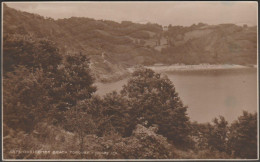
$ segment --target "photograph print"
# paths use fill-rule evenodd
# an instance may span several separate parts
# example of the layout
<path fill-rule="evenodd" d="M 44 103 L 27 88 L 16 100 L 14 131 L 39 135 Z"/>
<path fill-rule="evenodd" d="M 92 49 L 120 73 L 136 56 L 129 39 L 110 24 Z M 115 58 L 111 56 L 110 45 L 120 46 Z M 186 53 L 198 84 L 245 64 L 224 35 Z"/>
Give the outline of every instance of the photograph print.
<path fill-rule="evenodd" d="M 95 1 L 33 2 L 2 2 L 1 40 L 2 82 L 2 160 L 12 161 L 23 160 L 41 161 L 48 160 L 123 160 L 210 160 L 255 160 L 259 159 L 258 105 L 258 3 L 253 1 L 150 1 L 121 1 L 115 2 Z"/>

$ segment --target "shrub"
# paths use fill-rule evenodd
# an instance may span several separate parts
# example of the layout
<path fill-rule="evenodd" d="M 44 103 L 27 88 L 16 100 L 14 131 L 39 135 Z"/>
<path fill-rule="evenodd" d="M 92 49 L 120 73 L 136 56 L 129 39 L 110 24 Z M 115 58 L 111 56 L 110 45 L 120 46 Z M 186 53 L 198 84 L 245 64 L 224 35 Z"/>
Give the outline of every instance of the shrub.
<path fill-rule="evenodd" d="M 161 135 L 156 134 L 156 130 L 158 130 L 159 129 L 155 127 L 151 127 L 147 128 L 139 124 L 138 124 L 131 137 L 128 137 L 119 142 L 114 145 L 113 150 L 119 154 L 120 158 L 131 159 L 165 159 L 174 158 L 175 155 L 174 150 L 175 149 L 172 145 L 167 142 L 167 138 L 166 138 Z"/>
<path fill-rule="evenodd" d="M 257 157 L 257 114 L 255 113 L 249 113 L 245 110 L 242 115 L 235 121 L 231 124 L 229 138 L 228 144 L 230 148 L 229 148 L 234 155 L 234 156 L 247 159 L 256 159 Z"/>

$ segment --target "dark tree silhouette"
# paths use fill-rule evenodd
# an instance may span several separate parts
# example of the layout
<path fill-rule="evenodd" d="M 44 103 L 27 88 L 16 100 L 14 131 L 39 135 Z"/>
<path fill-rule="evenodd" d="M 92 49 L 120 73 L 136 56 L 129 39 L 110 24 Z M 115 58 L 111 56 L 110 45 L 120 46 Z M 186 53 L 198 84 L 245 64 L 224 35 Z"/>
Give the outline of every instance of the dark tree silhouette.
<path fill-rule="evenodd" d="M 140 67 L 135 71 L 133 72 L 132 76 L 121 92 L 122 95 L 127 97 L 132 105 L 131 116 L 136 118 L 132 122 L 138 123 L 138 119 L 142 118 L 143 120 L 148 122 L 147 125 L 150 126 L 153 124 L 157 124 L 159 127 L 158 133 L 162 134 L 170 140 L 174 142 L 174 145 L 179 146 L 183 146 L 189 142 L 189 131 L 190 133 L 189 119 L 186 112 L 188 108 L 184 106 L 176 91 L 174 86 L 170 80 L 166 76 L 161 78 L 161 75 L 156 73 L 152 70 Z"/>

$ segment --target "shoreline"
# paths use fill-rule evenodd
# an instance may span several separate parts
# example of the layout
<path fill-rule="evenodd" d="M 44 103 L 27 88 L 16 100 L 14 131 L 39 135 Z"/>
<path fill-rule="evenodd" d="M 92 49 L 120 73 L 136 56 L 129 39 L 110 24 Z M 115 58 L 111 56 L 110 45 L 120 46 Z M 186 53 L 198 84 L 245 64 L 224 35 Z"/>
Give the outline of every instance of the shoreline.
<path fill-rule="evenodd" d="M 220 65 L 208 64 L 190 65 L 176 64 L 172 64 L 174 65 L 161 65 L 145 66 L 143 67 L 151 69 L 157 72 L 168 72 L 189 71 L 196 71 L 213 70 L 225 70 L 242 69 L 248 69 L 257 68 L 257 65 L 247 66 L 243 65 L 231 64 L 224 64 Z M 127 71 L 131 72 L 135 69 L 132 67 L 127 69 L 129 70 Z"/>
<path fill-rule="evenodd" d="M 154 71 L 158 73 L 169 73 L 174 72 L 174 73 L 193 72 L 199 72 L 208 71 L 206 72 L 213 71 L 237 70 L 256 69 L 257 69 L 257 65 L 247 66 L 243 65 L 229 64 L 215 65 L 209 64 L 189 65 L 177 64 L 169 65 L 165 65 L 161 64 L 163 65 L 155 65 L 149 66 L 145 66 L 143 67 L 151 69 Z M 133 71 L 134 71 L 135 67 L 130 67 L 125 70 L 125 72 L 120 73 L 112 75 L 112 76 L 105 75 L 101 78 L 100 78 L 98 82 L 103 83 L 110 83 L 124 79 L 129 77 Z"/>

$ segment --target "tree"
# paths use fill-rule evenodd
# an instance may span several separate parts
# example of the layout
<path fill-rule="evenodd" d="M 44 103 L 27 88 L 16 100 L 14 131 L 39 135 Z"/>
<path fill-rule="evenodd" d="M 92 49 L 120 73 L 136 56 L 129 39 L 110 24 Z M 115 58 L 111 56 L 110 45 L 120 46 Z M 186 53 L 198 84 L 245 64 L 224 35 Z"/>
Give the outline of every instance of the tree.
<path fill-rule="evenodd" d="M 213 125 L 208 125 L 209 132 L 206 134 L 208 138 L 208 144 L 209 148 L 213 150 L 217 150 L 221 152 L 225 152 L 227 149 L 227 141 L 228 127 L 228 123 L 223 116 L 220 116 L 218 120 L 218 118 L 214 118 L 213 121 Z"/>
<path fill-rule="evenodd" d="M 4 73 L 12 71 L 19 65 L 24 66 L 32 71 L 41 68 L 45 71 L 52 71 L 52 70 L 57 68 L 57 66 L 61 63 L 62 57 L 59 52 L 58 48 L 56 48 L 54 43 L 48 40 L 44 39 L 39 39 L 26 35 L 21 35 L 16 34 L 12 35 L 5 35 L 3 38 L 3 57 L 4 61 L 3 63 Z"/>
<path fill-rule="evenodd" d="M 189 119 L 186 112 L 188 108 L 184 106 L 177 93 L 174 86 L 170 80 L 166 76 L 161 78 L 161 75 L 156 73 L 152 70 L 140 67 L 133 72 L 132 76 L 121 92 L 122 95 L 128 98 L 132 108 L 130 114 L 135 118 L 131 121 L 137 124 L 138 122 L 138 118 L 142 118 L 148 122 L 147 126 L 151 126 L 153 124 L 158 124 L 159 128 L 158 133 L 166 137 L 170 140 L 177 146 L 183 146 L 190 142 L 189 133 L 190 127 L 189 123 Z"/>
<path fill-rule="evenodd" d="M 15 110 L 19 109 L 27 114 L 31 114 L 31 119 L 36 119 L 39 117 L 31 110 L 41 110 L 43 105 L 45 107 L 42 113 L 48 109 L 48 117 L 54 119 L 53 121 L 57 123 L 60 121 L 65 120 L 63 112 L 69 108 L 75 106 L 77 102 L 91 97 L 92 93 L 97 89 L 93 85 L 94 79 L 90 73 L 89 64 L 89 60 L 86 55 L 81 54 L 65 56 L 63 61 L 58 49 L 53 42 L 43 39 L 38 39 L 30 36 L 14 35 L 6 35 L 4 39 L 4 88 L 7 89 L 5 97 L 4 104 L 8 113 L 12 112 L 14 118 L 19 119 L 14 116 L 19 116 Z M 21 120 L 16 121 L 21 124 Z"/>
<path fill-rule="evenodd" d="M 81 157 L 83 157 L 82 151 L 83 152 L 84 150 L 85 136 L 88 134 L 94 133 L 96 129 L 96 126 L 92 119 L 92 116 L 82 109 L 82 107 L 80 103 L 77 103 L 79 104 L 66 111 L 65 116 L 67 119 L 67 125 L 71 131 L 76 133 L 78 137 L 79 143 L 79 150 L 81 153 Z"/>
<path fill-rule="evenodd" d="M 42 119 L 46 119 L 48 112 L 54 107 L 52 102 L 53 97 L 50 93 L 55 75 L 56 77 L 57 68 L 61 61 L 62 57 L 54 43 L 45 39 L 39 39 L 26 35 L 20 35 L 5 35 L 4 40 L 4 46 L 3 50 L 4 62 L 4 102 L 5 122 L 7 122 L 10 127 L 20 129 L 27 131 L 31 131 L 36 123 Z"/>
<path fill-rule="evenodd" d="M 103 116 L 108 116 L 110 122 L 117 132 L 124 136 L 125 135 L 127 134 L 127 130 L 131 122 L 132 122 L 129 114 L 129 110 L 132 108 L 128 105 L 128 101 L 116 92 L 114 90 L 114 92 L 107 94 L 103 99 Z"/>
<path fill-rule="evenodd" d="M 242 158 L 251 159 L 256 159 L 257 157 L 257 113 L 250 113 L 246 111 L 243 111 L 243 115 L 239 116 L 237 120 L 232 123 L 230 129 L 229 141 L 228 143 L 230 151 L 233 152 L 234 156 Z"/>
<path fill-rule="evenodd" d="M 10 72 L 6 74 L 6 76 L 3 81 L 4 95 L 3 99 L 4 113 L 4 123 L 5 123 L 12 128 L 18 129 L 28 132 L 32 130 L 37 122 L 43 120 L 47 117 L 47 113 L 51 108 L 50 101 L 50 97 L 48 94 L 48 90 L 45 86 L 51 84 L 51 79 L 45 78 L 45 74 L 42 69 L 38 69 L 32 74 L 28 69 L 23 66 L 19 66 L 14 72 Z"/>
<path fill-rule="evenodd" d="M 192 138 L 195 144 L 195 149 L 196 147 L 195 151 L 206 150 L 210 149 L 209 148 L 208 141 L 208 134 L 209 134 L 211 129 L 208 129 L 212 127 L 209 123 L 199 123 L 196 121 L 194 122 L 192 122 L 191 125 L 192 129 L 191 134 L 192 134 Z"/>
<path fill-rule="evenodd" d="M 92 115 L 93 119 L 97 126 L 97 132 L 96 132 L 98 136 L 104 136 L 108 135 L 112 133 L 117 133 L 122 136 L 126 136 L 132 132 L 129 133 L 129 128 L 132 122 L 131 119 L 131 115 L 130 117 L 129 111 L 131 108 L 129 104 L 127 99 L 122 97 L 121 95 L 114 91 L 113 92 L 106 94 L 104 97 L 94 96 L 90 99 L 86 100 L 85 104 L 84 102 L 85 111 Z"/>
<path fill-rule="evenodd" d="M 76 105 L 78 101 L 82 101 L 82 100 L 91 98 L 92 94 L 96 91 L 96 87 L 93 86 L 94 78 L 90 73 L 89 64 L 89 60 L 86 55 L 80 54 L 74 55 L 69 55 L 65 56 L 65 60 L 64 60 L 63 64 L 59 65 L 56 73 L 51 74 L 47 77 L 53 78 L 53 82 L 50 86 L 49 90 L 52 97 L 52 104 L 54 104 L 57 109 L 53 110 L 56 112 L 55 116 L 56 122 L 60 122 L 64 120 L 63 112 Z"/>
<path fill-rule="evenodd" d="M 110 117 L 104 113 L 104 107 L 103 98 L 102 98 L 99 96 L 98 96 L 95 95 L 90 98 L 91 99 L 85 100 L 83 108 L 87 113 L 92 115 L 92 118 L 95 123 L 97 128 L 96 133 L 99 136 L 103 136 L 107 134 L 110 134 L 111 132 L 115 132 L 115 128 L 112 125 L 111 120 L 110 122 Z M 105 106 L 107 106 L 106 104 Z"/>
<path fill-rule="evenodd" d="M 228 123 L 223 116 L 218 117 L 220 118 L 215 118 L 211 121 L 213 121 L 213 123 L 201 123 L 193 122 L 192 125 L 192 135 L 197 147 L 196 147 L 198 151 L 203 150 L 209 150 L 213 152 L 215 151 L 222 152 L 227 152 L 227 147 L 229 128 Z"/>

